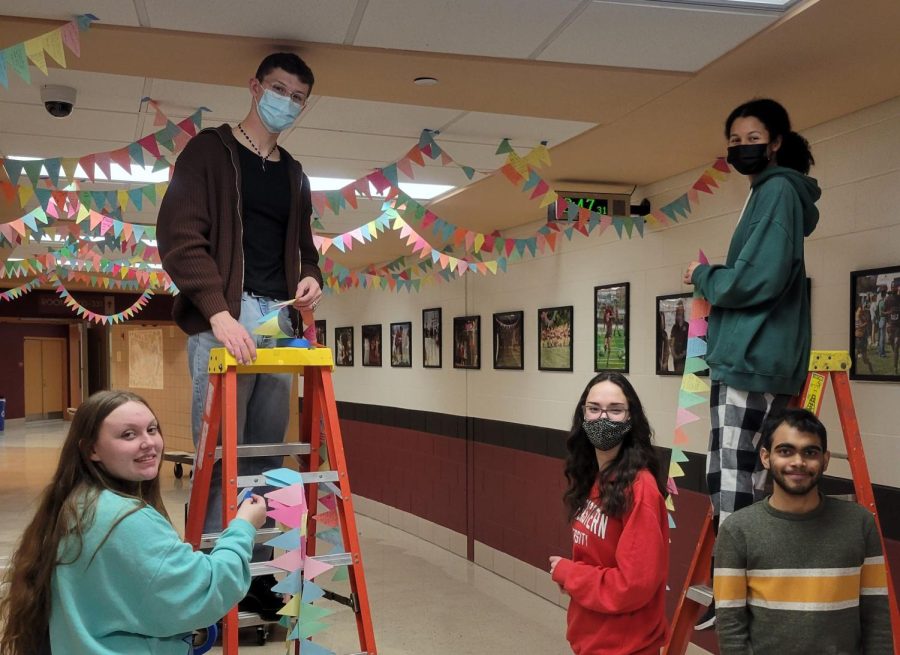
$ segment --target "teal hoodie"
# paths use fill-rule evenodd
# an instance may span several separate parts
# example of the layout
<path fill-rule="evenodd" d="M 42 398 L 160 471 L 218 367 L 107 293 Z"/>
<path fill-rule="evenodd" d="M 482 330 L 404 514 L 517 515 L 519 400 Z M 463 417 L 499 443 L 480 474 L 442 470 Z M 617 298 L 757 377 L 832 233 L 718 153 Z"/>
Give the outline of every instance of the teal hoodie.
<path fill-rule="evenodd" d="M 57 565 L 51 580 L 50 640 L 52 652 L 73 655 L 188 655 L 192 652 L 191 630 L 214 624 L 245 595 L 250 583 L 249 561 L 255 533 L 254 526 L 241 519 L 232 520 L 209 555 L 195 551 L 181 539 L 170 523 L 151 506 L 135 510 L 138 501 L 103 490 L 97 500 L 94 520 L 86 530 L 80 555 L 71 539 L 60 544 L 61 561 L 73 563 Z M 112 528 L 118 519 L 127 514 L 125 518 Z"/>
<path fill-rule="evenodd" d="M 813 232 L 820 216 L 815 205 L 821 194 L 817 181 L 792 169 L 775 166 L 760 173 L 753 182 L 747 204 L 733 235 L 724 265 L 701 265 L 695 269 L 691 281 L 712 306 L 709 322 L 707 357 L 712 379 L 744 391 L 795 395 L 801 391 L 808 369 L 811 335 L 810 309 L 804 260 L 804 238 Z"/>

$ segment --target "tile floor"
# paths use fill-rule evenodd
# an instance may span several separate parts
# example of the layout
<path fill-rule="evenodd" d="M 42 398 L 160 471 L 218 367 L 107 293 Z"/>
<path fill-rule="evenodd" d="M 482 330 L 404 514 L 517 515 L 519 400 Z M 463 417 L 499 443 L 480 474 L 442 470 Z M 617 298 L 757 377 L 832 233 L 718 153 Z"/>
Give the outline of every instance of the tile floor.
<path fill-rule="evenodd" d="M 560 655 L 571 652 L 565 640 L 565 610 L 485 569 L 417 537 L 363 516 L 357 517 L 378 650 L 385 655 L 532 655 Z M 20 535 L 24 516 L 30 516 L 36 499 L 55 467 L 59 448 L 68 425 L 60 420 L 9 426 L 0 436 L 0 556 L 5 561 Z M 359 644 L 351 611 L 335 604 L 336 612 L 326 619 L 330 628 L 321 634 L 320 643 L 338 653 L 358 652 Z M 188 495 L 187 477 L 175 480 L 171 464 L 165 463 L 162 474 L 165 501 L 178 530 L 183 530 L 183 507 Z M 254 629 L 242 630 L 242 652 L 264 655 L 285 652 L 284 631 L 276 625 L 266 646 L 255 646 L 256 636 Z M 341 582 L 327 586 L 341 593 Z"/>

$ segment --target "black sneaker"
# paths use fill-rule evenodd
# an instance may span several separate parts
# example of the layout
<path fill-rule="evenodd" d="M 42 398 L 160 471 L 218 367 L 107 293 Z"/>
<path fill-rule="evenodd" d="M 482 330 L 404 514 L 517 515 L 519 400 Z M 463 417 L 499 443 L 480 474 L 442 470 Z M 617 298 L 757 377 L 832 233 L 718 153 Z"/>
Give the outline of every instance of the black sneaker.
<path fill-rule="evenodd" d="M 261 618 L 267 621 L 277 622 L 282 617 L 276 613 L 285 605 L 282 595 L 270 590 L 278 583 L 272 574 L 253 578 L 247 595 L 238 604 L 239 611 L 251 612 L 259 614 Z"/>
<path fill-rule="evenodd" d="M 704 614 L 700 617 L 694 627 L 694 630 L 699 631 L 710 629 L 715 627 L 716 620 L 715 609 L 715 605 L 711 604 L 706 610 Z"/>

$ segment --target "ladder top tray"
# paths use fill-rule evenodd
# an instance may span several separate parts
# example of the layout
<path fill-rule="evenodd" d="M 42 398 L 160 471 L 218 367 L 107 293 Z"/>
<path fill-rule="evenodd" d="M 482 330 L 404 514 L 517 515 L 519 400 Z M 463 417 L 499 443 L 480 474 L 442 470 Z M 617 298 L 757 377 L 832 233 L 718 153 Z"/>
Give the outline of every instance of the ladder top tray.
<path fill-rule="evenodd" d="M 324 347 L 317 347 L 313 349 L 303 348 L 278 347 L 274 348 L 257 348 L 257 361 L 248 365 L 239 365 L 234 357 L 221 347 L 212 349 L 210 353 L 208 372 L 212 374 L 224 373 L 228 367 L 236 367 L 238 374 L 243 373 L 253 374 L 264 373 L 277 373 L 302 372 L 305 367 L 334 367 L 334 362 L 332 350 Z"/>

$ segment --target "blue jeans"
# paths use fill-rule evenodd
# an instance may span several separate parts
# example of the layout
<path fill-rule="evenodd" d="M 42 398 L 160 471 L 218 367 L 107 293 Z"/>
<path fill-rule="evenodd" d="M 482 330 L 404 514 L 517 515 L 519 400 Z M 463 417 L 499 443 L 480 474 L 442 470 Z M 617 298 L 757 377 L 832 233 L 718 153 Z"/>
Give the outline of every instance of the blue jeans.
<path fill-rule="evenodd" d="M 238 376 L 237 402 L 238 444 L 259 444 L 282 443 L 288 425 L 292 374 L 265 374 L 253 375 L 243 374 Z M 209 330 L 188 337 L 188 360 L 192 381 L 192 433 L 194 445 L 198 448 L 208 384 L 208 363 L 210 349 L 223 346 Z M 275 300 L 244 292 L 241 301 L 240 322 L 255 339 L 257 348 L 268 348 L 276 346 L 273 338 L 252 334 L 259 318 L 269 312 Z M 221 462 L 216 462 L 212 472 L 209 500 L 203 529 L 204 533 L 218 532 L 222 530 Z M 283 457 L 238 458 L 238 475 L 259 475 L 265 471 L 281 467 Z M 291 328 L 287 308 L 283 308 L 278 319 L 284 333 L 291 334 Z M 271 548 L 257 546 L 254 550 L 254 561 L 269 559 Z M 266 493 L 261 487 L 253 492 L 259 494 Z"/>

